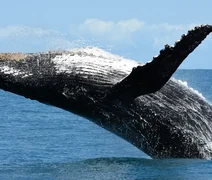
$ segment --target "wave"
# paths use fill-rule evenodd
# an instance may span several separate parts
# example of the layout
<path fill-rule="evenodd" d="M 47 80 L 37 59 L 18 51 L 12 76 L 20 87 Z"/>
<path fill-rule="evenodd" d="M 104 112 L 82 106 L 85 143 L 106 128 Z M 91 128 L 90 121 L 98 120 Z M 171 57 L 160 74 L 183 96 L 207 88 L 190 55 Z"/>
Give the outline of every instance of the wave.
<path fill-rule="evenodd" d="M 120 157 L 113 157 L 109 158 L 102 158 L 88 159 L 74 162 L 60 163 L 43 163 L 37 164 L 19 165 L 21 166 L 16 165 L 0 166 L 0 177 L 3 179 L 7 178 L 10 179 L 61 179 L 65 180 L 72 179 L 118 179 L 122 180 L 123 179 L 170 179 L 171 176 L 173 180 L 174 179 L 185 179 L 185 177 L 190 177 L 191 180 L 195 175 L 203 178 L 204 175 L 209 175 L 211 171 L 212 165 L 210 161 L 203 160 L 189 159 L 169 159 L 163 160 L 151 159 Z M 193 172 L 195 169 L 195 173 Z M 197 177 L 194 178 L 198 179 Z"/>

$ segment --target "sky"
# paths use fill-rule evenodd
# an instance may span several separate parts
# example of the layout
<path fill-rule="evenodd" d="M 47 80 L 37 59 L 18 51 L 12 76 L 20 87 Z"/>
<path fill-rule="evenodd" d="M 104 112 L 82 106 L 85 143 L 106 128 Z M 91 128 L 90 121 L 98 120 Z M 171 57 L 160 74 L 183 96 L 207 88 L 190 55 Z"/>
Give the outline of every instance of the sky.
<path fill-rule="evenodd" d="M 206 0 L 197 1 L 193 0 L 162 0 L 158 1 L 148 0 L 104 0 L 36 0 L 32 1 L 26 0 L 21 0 L 17 1 L 13 0 L 0 0 L 1 4 L 0 17 L 0 52 L 42 52 L 52 50 L 64 50 L 89 46 L 95 46 L 115 54 L 144 63 L 152 60 L 153 56 L 157 56 L 166 43 L 172 45 L 175 41 L 179 40 L 182 34 L 187 33 L 187 31 L 197 25 L 206 24 L 212 24 L 212 0 Z M 209 35 L 205 41 L 192 53 L 180 67 L 184 69 L 212 69 L 212 35 Z"/>

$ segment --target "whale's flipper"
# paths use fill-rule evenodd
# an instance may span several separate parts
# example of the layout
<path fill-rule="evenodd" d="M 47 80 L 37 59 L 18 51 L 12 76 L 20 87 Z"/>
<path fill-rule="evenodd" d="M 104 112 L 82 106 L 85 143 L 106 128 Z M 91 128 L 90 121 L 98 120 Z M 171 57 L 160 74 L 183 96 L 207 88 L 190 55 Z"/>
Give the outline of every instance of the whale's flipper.
<path fill-rule="evenodd" d="M 157 91 L 163 87 L 186 57 L 206 38 L 206 36 L 212 32 L 212 26 L 208 25 L 203 25 L 196 28 L 192 30 L 188 31 L 188 35 L 182 35 L 181 40 L 175 43 L 174 47 L 167 45 L 166 44 L 164 49 L 160 51 L 160 54 L 156 57 L 154 57 L 153 61 L 142 66 L 135 67 L 129 75 L 120 82 L 114 85 L 111 90 L 106 97 L 110 99 L 113 98 L 120 98 L 125 101 L 132 100 L 139 96 L 146 94 L 153 93 Z"/>

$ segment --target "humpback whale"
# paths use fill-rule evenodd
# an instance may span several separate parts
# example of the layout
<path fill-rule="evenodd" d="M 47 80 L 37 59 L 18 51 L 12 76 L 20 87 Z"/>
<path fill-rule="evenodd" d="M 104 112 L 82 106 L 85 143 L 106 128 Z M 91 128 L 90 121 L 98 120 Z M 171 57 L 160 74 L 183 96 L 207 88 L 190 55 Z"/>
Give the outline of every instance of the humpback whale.
<path fill-rule="evenodd" d="M 135 61 L 123 58 L 93 47 L 88 47 L 64 51 L 54 51 L 38 53 L 0 53 L 0 88 L 7 91 L 50 105 L 58 107 L 84 117 L 105 129 L 124 139 L 153 158 L 202 158 L 211 159 L 212 155 L 212 105 L 192 90 L 171 77 L 184 60 L 206 37 L 212 30 L 212 25 L 201 25 L 189 30 L 187 34 L 182 35 L 181 39 L 172 46 L 166 45 L 152 61 L 145 64 L 141 64 Z"/>

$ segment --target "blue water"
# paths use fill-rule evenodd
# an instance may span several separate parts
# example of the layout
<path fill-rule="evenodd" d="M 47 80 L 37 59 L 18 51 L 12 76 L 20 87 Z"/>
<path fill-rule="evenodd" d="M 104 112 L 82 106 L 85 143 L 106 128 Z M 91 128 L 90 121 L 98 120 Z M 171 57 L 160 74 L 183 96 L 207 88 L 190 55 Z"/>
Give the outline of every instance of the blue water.
<path fill-rule="evenodd" d="M 153 160 L 142 152 L 138 150 L 130 144 L 110 133 L 92 123 L 87 120 L 57 108 L 44 105 L 4 91 L 0 91 L 0 180 L 6 179 L 11 180 L 15 179 L 19 180 L 38 179 L 52 180 L 57 179 L 62 180 L 95 179 L 99 180 L 110 179 L 131 179 L 160 179 L 203 180 L 212 179 L 212 161 L 205 160 L 183 159 Z M 178 79 L 188 82 L 188 85 L 198 90 L 208 101 L 212 102 L 212 70 L 179 70 L 174 76 Z"/>

